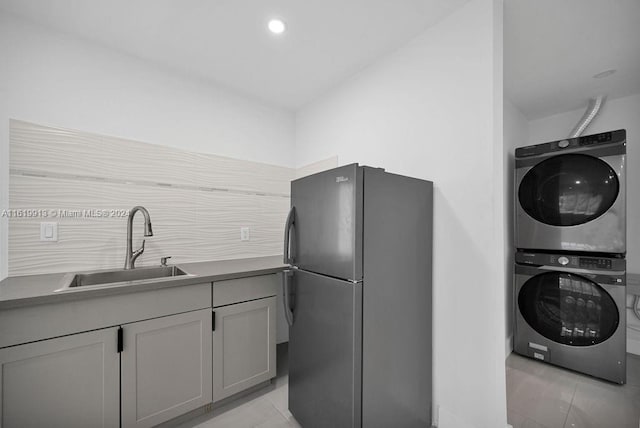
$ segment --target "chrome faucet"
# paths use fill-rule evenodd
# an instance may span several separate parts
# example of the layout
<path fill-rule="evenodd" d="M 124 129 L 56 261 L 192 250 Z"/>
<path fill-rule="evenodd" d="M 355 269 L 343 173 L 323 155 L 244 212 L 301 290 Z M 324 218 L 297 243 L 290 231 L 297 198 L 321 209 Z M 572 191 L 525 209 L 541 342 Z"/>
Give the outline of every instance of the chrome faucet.
<path fill-rule="evenodd" d="M 148 237 L 153 235 L 149 213 L 146 208 L 139 206 L 135 206 L 130 210 L 127 221 L 127 243 L 125 263 L 124 269 L 133 269 L 135 264 L 135 260 L 144 252 L 145 240 L 142 241 L 142 246 L 136 252 L 132 251 L 132 234 L 133 220 L 135 215 L 139 210 L 143 214 L 145 223 L 144 228 L 144 236 Z"/>

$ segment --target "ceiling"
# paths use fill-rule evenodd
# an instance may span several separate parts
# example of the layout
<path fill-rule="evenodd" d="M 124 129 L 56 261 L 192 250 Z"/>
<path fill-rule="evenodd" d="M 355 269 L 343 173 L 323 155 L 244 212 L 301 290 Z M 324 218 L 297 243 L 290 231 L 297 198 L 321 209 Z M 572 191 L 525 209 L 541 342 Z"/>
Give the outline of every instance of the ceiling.
<path fill-rule="evenodd" d="M 468 0 L 306 0 L 0 0 L 0 8 L 26 19 L 135 56 L 183 73 L 212 81 L 268 103 L 294 110 L 299 108 L 384 55 L 398 48 L 463 4 Z M 588 98 L 602 93 L 614 98 L 640 92 L 640 0 L 504 0 L 504 72 L 505 94 L 530 120 L 586 106 Z M 272 17 L 284 18 L 289 30 L 283 35 L 277 36 L 267 32 L 266 23 Z M 593 74 L 612 68 L 619 71 L 604 79 L 592 79 Z"/>
<path fill-rule="evenodd" d="M 20 17 L 191 75 L 210 80 L 272 104 L 291 109 L 297 109 L 338 83 L 361 70 L 381 56 L 398 48 L 453 11 L 468 0 L 315 0 L 91 0 L 0 0 L 0 8 Z M 277 36 L 267 32 L 266 25 L 271 17 L 282 17 L 289 30 L 283 35 Z"/>
<path fill-rule="evenodd" d="M 640 0 L 505 0 L 504 21 L 504 89 L 507 96 L 530 120 L 587 106 L 588 98 L 600 94 L 605 94 L 611 98 L 640 93 Z M 618 69 L 617 73 L 602 79 L 595 79 L 591 76 L 608 69 Z"/>

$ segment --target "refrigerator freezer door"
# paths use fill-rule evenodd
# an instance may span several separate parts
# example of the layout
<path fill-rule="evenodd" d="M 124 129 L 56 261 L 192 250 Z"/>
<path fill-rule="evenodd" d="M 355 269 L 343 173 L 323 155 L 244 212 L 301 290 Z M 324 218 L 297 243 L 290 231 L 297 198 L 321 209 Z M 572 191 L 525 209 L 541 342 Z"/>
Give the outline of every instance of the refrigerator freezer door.
<path fill-rule="evenodd" d="M 291 281 L 291 288 L 293 312 L 293 323 L 290 329 L 289 354 L 289 409 L 299 423 L 306 428 L 321 427 L 361 427 L 361 353 L 362 285 L 294 269 Z"/>
<path fill-rule="evenodd" d="M 293 242 L 291 253 L 293 259 L 291 263 L 302 269 L 339 278 L 357 280 L 362 279 L 362 212 L 363 196 L 362 168 L 355 163 L 316 174 L 293 181 L 291 189 L 291 203 L 295 210 L 294 224 L 291 235 Z"/>

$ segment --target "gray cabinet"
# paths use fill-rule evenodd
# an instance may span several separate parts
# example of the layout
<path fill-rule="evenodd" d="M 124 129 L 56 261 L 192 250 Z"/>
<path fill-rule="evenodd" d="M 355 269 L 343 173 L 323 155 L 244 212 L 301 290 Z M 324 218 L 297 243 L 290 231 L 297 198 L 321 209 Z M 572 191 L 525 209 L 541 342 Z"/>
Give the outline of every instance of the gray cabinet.
<path fill-rule="evenodd" d="M 280 285 L 280 274 L 268 274 L 209 283 L 97 297 L 1 310 L 0 315 L 0 427 L 148 427 L 156 425 L 276 377 L 276 295 Z M 217 327 L 212 331 L 212 305 Z M 119 330 L 122 345 L 119 353 Z"/>
<path fill-rule="evenodd" d="M 211 309 L 185 313 L 123 325 L 123 350 L 121 354 L 122 386 L 122 402 L 121 406 L 123 427 L 150 427 L 212 402 L 211 367 Z"/>
<path fill-rule="evenodd" d="M 50 427 L 119 427 L 120 376 L 119 365 L 120 360 L 117 348 L 117 328 L 104 329 L 0 349 L 0 424 L 3 428 Z"/>
<path fill-rule="evenodd" d="M 276 354 L 275 350 L 276 334 L 276 298 L 275 296 L 214 308 L 215 329 L 213 333 L 213 402 L 218 401 L 250 387 L 271 379 L 276 376 Z M 216 294 L 214 283 L 214 303 Z M 267 276 L 267 282 L 272 279 Z M 254 281 L 261 277 L 255 277 Z"/>

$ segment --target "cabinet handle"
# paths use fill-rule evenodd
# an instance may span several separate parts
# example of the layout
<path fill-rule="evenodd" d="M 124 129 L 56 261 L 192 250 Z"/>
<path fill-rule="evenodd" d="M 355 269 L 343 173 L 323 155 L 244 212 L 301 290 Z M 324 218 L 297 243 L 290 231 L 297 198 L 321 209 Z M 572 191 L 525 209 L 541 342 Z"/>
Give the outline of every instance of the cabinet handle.
<path fill-rule="evenodd" d="M 121 327 L 120 326 L 117 332 L 117 352 L 120 353 L 123 351 L 123 345 L 124 347 L 123 338 L 123 328 Z"/>
<path fill-rule="evenodd" d="M 212 331 L 215 331 L 215 311 L 212 311 Z"/>

